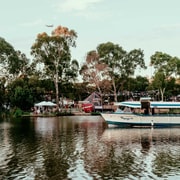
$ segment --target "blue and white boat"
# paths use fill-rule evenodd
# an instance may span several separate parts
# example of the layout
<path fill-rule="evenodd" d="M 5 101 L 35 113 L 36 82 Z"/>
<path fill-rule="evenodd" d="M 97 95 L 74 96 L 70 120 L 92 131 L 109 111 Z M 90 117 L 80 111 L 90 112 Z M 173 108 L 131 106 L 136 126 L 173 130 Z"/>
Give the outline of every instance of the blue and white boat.
<path fill-rule="evenodd" d="M 135 127 L 146 127 L 150 126 L 157 127 L 180 127 L 180 102 L 169 102 L 151 101 L 150 98 L 141 98 L 140 101 L 127 101 L 115 103 L 114 105 L 118 106 L 121 108 L 114 112 L 110 113 L 101 113 L 101 115 L 108 125 L 119 126 L 124 127 L 122 126 Z"/>

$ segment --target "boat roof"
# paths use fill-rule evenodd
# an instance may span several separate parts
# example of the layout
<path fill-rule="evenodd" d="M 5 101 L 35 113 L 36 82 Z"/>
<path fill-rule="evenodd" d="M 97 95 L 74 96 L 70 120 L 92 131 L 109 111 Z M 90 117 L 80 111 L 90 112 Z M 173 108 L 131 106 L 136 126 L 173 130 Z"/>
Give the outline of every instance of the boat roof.
<path fill-rule="evenodd" d="M 180 108 L 180 102 L 169 102 L 161 101 L 163 102 L 159 101 L 151 101 L 150 103 L 150 107 L 153 108 Z M 141 102 L 139 101 L 126 101 L 122 102 L 118 102 L 114 103 L 114 105 L 119 106 L 124 106 L 134 108 L 141 108 Z"/>

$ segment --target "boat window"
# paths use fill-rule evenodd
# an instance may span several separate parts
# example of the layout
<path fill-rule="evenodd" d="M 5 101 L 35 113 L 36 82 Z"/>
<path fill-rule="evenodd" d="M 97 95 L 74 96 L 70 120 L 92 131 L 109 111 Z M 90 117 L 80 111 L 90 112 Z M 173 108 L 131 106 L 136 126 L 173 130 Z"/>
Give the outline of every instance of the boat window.
<path fill-rule="evenodd" d="M 120 111 L 127 112 L 132 112 L 130 107 L 122 106 L 120 106 L 116 109 L 120 112 Z"/>
<path fill-rule="evenodd" d="M 124 111 L 124 108 L 126 107 L 122 106 L 119 106 L 118 109 Z"/>
<path fill-rule="evenodd" d="M 131 112 L 131 108 L 129 107 L 125 107 L 124 110 L 124 112 Z"/>

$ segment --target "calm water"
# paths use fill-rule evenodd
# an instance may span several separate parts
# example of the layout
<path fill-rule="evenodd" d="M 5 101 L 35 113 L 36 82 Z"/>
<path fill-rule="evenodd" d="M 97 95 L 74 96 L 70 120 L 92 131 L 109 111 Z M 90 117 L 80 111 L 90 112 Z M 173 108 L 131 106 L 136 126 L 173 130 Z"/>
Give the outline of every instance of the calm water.
<path fill-rule="evenodd" d="M 100 116 L 74 116 L 70 117 L 40 118 L 9 120 L 0 120 L 0 179 L 6 180 L 7 179 L 17 180 L 22 179 L 31 180 L 54 180 L 75 179 L 79 180 L 110 179 L 129 179 L 133 180 L 162 179 L 180 179 L 180 129 L 119 129 L 107 128 L 103 120 Z"/>

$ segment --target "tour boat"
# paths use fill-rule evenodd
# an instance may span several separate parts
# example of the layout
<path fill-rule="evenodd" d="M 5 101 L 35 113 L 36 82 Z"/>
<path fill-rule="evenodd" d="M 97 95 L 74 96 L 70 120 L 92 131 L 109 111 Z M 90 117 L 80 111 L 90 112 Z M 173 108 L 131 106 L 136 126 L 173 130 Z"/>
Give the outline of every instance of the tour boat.
<path fill-rule="evenodd" d="M 130 101 L 118 102 L 113 105 L 115 105 L 120 107 L 120 109 L 118 109 L 114 112 L 108 113 L 101 113 L 101 115 L 108 125 L 118 126 L 127 127 L 125 126 L 132 127 L 145 127 L 149 126 L 158 127 L 180 127 L 180 102 L 151 101 L 151 99 L 149 98 L 141 98 L 140 101 Z"/>

